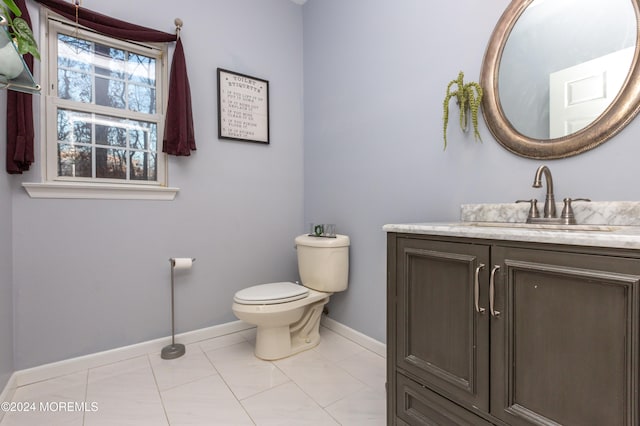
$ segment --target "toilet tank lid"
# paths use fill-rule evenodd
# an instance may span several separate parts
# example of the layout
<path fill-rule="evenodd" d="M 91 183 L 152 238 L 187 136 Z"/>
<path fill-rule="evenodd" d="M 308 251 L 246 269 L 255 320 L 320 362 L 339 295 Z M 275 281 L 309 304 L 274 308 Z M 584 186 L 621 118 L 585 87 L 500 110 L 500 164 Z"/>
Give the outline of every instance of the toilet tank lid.
<path fill-rule="evenodd" d="M 309 292 L 309 289 L 301 285 L 290 282 L 277 282 L 275 283 L 262 284 L 246 288 L 237 292 L 234 297 L 234 301 L 243 304 L 258 304 L 281 303 L 300 299 L 306 297 Z"/>
<path fill-rule="evenodd" d="M 295 244 L 297 245 L 313 247 L 344 247 L 350 245 L 350 241 L 349 237 L 345 235 L 337 234 L 335 238 L 325 237 L 318 237 L 304 234 L 295 238 Z"/>

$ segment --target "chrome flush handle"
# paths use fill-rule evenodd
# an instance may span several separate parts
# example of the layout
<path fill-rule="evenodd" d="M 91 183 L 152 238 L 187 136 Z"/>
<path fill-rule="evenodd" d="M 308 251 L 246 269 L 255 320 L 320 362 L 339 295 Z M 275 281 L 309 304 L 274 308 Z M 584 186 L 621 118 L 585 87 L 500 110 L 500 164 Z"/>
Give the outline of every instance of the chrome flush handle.
<path fill-rule="evenodd" d="M 482 269 L 484 269 L 485 265 L 481 263 L 475 270 L 474 291 L 474 295 L 475 309 L 477 313 L 484 314 L 485 312 L 485 308 L 483 308 L 479 307 L 479 274 Z"/>
<path fill-rule="evenodd" d="M 494 309 L 495 301 L 495 276 L 496 272 L 500 269 L 500 265 L 494 265 L 490 275 L 489 298 L 490 309 L 491 315 L 495 318 L 499 317 L 501 314 L 500 312 Z"/>

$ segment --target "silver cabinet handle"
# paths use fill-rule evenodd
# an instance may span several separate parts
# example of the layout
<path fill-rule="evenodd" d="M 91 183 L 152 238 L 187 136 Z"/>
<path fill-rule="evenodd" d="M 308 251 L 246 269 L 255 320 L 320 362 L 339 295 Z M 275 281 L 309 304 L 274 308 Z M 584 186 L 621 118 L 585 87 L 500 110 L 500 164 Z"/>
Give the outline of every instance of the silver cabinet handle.
<path fill-rule="evenodd" d="M 481 313 L 479 314 L 484 314 L 485 310 L 485 308 L 480 308 L 479 305 L 479 274 L 482 269 L 484 269 L 485 265 L 481 263 L 475 270 L 474 291 L 474 296 L 475 308 L 476 312 Z"/>
<path fill-rule="evenodd" d="M 500 269 L 500 265 L 494 265 L 490 275 L 489 297 L 490 311 L 492 316 L 496 318 L 500 316 L 500 312 L 495 310 L 494 311 L 495 295 L 495 276 L 496 272 Z"/>

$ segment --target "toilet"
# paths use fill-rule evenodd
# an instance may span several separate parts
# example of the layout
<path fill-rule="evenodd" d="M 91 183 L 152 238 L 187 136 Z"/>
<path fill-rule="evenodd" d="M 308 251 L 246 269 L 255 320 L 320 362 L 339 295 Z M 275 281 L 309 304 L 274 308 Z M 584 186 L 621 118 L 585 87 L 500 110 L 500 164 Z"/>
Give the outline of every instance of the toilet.
<path fill-rule="evenodd" d="M 299 273 L 302 284 L 290 282 L 278 282 L 253 286 L 239 291 L 235 294 L 232 309 L 238 319 L 257 326 L 255 354 L 258 358 L 269 360 L 284 358 L 316 346 L 320 341 L 319 329 L 321 315 L 324 307 L 333 293 L 346 290 L 348 285 L 348 253 L 350 241 L 348 236 L 338 235 L 334 238 L 301 235 L 295 238 Z"/>

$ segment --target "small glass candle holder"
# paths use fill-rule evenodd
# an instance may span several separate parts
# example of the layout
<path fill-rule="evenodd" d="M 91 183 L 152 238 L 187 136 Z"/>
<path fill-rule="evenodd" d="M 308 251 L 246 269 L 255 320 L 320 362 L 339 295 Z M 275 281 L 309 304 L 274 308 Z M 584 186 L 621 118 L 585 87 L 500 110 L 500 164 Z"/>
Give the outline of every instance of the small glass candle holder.
<path fill-rule="evenodd" d="M 324 236 L 327 237 L 335 238 L 336 236 L 336 228 L 335 224 L 324 224 Z"/>
<path fill-rule="evenodd" d="M 326 224 L 310 223 L 309 234 L 310 236 L 321 237 L 336 238 L 336 229 L 335 224 Z"/>

